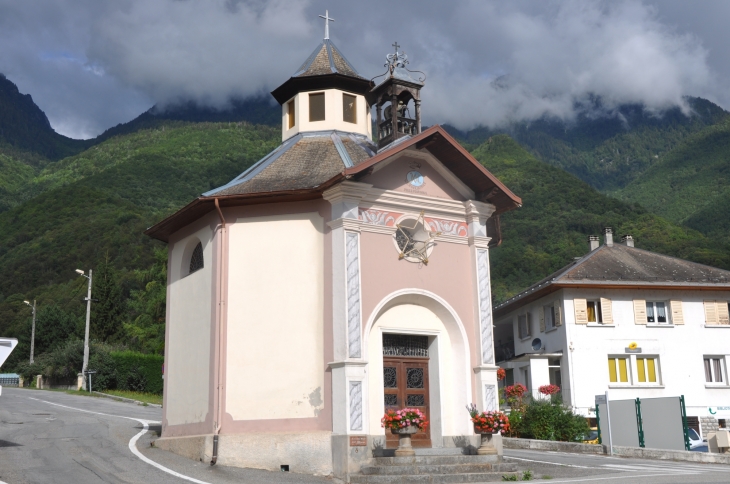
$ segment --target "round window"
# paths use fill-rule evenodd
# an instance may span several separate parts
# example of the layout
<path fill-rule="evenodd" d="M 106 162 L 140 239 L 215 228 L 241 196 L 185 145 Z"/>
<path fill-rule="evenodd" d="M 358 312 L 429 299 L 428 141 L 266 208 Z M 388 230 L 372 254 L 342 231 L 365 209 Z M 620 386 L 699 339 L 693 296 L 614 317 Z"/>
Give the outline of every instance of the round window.
<path fill-rule="evenodd" d="M 394 242 L 399 254 L 399 259 L 404 259 L 410 262 L 414 262 L 427 264 L 435 243 L 435 239 L 436 233 L 431 232 L 425 223 L 422 215 L 417 218 L 406 218 L 396 225 L 396 231 L 394 235 Z"/>

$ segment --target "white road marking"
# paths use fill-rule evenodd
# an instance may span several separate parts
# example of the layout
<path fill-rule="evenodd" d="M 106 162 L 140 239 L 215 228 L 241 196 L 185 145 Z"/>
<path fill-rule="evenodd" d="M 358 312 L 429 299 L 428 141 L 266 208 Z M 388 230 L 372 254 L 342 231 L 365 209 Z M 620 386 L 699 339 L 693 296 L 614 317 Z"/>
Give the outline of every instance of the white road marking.
<path fill-rule="evenodd" d="M 648 465 L 621 465 L 607 464 L 602 466 L 602 467 L 625 471 L 635 472 L 640 471 L 648 472 L 647 471 L 665 472 L 669 469 L 666 467 L 656 467 Z M 675 471 L 679 474 L 687 474 L 689 473 L 694 474 L 699 473 L 693 469 L 686 469 L 671 467 L 671 471 Z"/>
<path fill-rule="evenodd" d="M 583 466 L 570 464 L 566 464 L 553 462 L 536 460 L 509 456 L 503 456 L 503 458 L 508 459 L 520 460 L 523 461 L 539 463 L 553 465 L 569 467 L 581 468 L 590 469 L 595 469 L 595 467 Z"/>
<path fill-rule="evenodd" d="M 148 464 L 153 466 L 173 476 L 198 484 L 211 484 L 203 481 L 184 475 L 165 467 L 158 463 L 153 461 L 145 456 L 137 449 L 136 444 L 139 438 L 149 430 L 149 423 L 160 423 L 159 421 L 145 420 L 132 417 L 123 416 L 91 411 L 68 406 L 31 397 L 27 397 L 30 399 L 56 406 L 82 412 L 111 417 L 121 418 L 136 421 L 143 425 L 143 430 L 130 439 L 128 446 L 131 452 L 140 459 Z M 1 482 L 0 484 L 6 484 Z"/>

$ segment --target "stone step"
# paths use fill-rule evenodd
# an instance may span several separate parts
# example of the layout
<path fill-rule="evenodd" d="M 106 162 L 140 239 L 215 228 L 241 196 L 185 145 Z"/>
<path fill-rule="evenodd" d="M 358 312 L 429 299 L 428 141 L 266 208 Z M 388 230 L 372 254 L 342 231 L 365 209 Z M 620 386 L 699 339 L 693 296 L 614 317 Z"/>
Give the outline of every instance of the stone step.
<path fill-rule="evenodd" d="M 510 475 L 518 475 L 514 472 L 510 472 L 505 471 L 499 472 L 466 473 L 456 474 L 420 475 L 354 475 L 350 476 L 350 484 L 447 484 L 468 483 L 475 484 L 498 481 L 503 481 L 503 476 Z"/>
<path fill-rule="evenodd" d="M 409 457 L 375 457 L 372 462 L 376 466 L 393 466 L 416 465 L 446 465 L 469 464 L 495 464 L 499 463 L 499 457 L 496 455 L 427 455 L 425 456 L 418 455 Z"/>
<path fill-rule="evenodd" d="M 433 475 L 456 474 L 478 473 L 501 472 L 512 472 L 516 470 L 516 464 L 475 464 L 435 465 L 397 465 L 375 466 L 366 466 L 361 468 L 361 473 L 365 475 Z"/>
<path fill-rule="evenodd" d="M 476 455 L 477 447 L 468 446 L 466 447 L 452 447 L 430 448 L 413 448 L 414 451 L 417 456 L 450 455 Z M 372 454 L 376 457 L 394 457 L 396 448 L 374 448 Z"/>
<path fill-rule="evenodd" d="M 361 467 L 361 473 L 367 475 L 410 475 L 439 474 L 450 474 L 467 473 L 492 472 L 492 464 L 467 464 L 445 465 L 394 465 Z"/>

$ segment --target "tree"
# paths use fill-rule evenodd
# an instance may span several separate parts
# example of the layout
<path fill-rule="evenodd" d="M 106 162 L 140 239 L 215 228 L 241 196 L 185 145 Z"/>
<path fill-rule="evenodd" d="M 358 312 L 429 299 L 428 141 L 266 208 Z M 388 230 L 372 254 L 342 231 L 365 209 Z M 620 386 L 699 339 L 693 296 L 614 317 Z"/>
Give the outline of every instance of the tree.
<path fill-rule="evenodd" d="M 99 342 L 110 343 L 119 341 L 123 336 L 123 317 L 125 303 L 122 290 L 117 272 L 111 264 L 107 254 L 94 275 L 93 280 L 92 298 L 96 300 L 92 305 L 92 315 L 90 332 L 91 338 Z"/>
<path fill-rule="evenodd" d="M 155 253 L 155 263 L 148 270 L 135 270 L 135 279 L 144 288 L 140 290 L 132 290 L 128 302 L 128 307 L 132 320 L 124 325 L 125 331 L 129 338 L 128 344 L 134 349 L 147 353 L 164 354 L 164 347 L 166 307 L 167 267 L 167 249 L 157 249 Z"/>

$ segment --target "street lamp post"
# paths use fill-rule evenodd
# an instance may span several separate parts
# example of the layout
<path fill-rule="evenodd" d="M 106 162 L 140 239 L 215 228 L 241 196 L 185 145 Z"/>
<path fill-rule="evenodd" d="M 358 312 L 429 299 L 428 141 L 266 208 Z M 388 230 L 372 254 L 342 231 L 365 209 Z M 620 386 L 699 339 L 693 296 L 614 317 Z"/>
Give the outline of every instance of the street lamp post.
<path fill-rule="evenodd" d="M 36 301 L 34 298 L 32 306 L 28 300 L 24 301 L 24 303 L 32 308 L 32 330 L 31 337 L 30 358 L 31 365 L 34 361 L 34 344 L 35 334 L 36 312 Z"/>
<path fill-rule="evenodd" d="M 92 271 L 90 268 L 88 277 L 83 270 L 76 269 L 76 272 L 80 275 L 88 279 L 88 287 L 87 296 L 85 299 L 87 302 L 87 308 L 85 330 L 84 349 L 82 373 L 83 377 L 83 386 L 86 387 L 86 380 L 89 357 L 89 341 L 90 319 L 91 292 L 92 288 Z"/>

